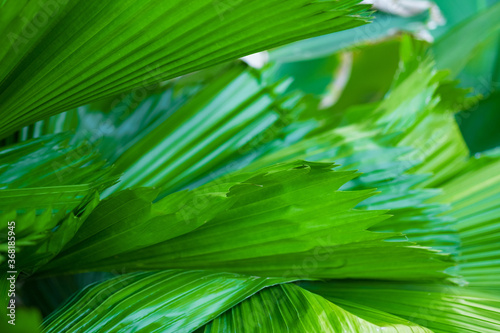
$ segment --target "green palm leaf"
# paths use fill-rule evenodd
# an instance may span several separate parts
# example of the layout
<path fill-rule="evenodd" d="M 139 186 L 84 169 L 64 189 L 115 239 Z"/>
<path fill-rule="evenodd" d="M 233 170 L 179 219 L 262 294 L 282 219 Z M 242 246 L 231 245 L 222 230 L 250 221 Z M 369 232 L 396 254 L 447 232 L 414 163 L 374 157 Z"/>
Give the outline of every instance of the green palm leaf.
<path fill-rule="evenodd" d="M 341 307 L 319 296 L 292 284 L 283 284 L 262 290 L 257 294 L 247 299 L 215 319 L 200 332 L 327 332 L 334 333 L 353 332 L 374 333 L 378 332 L 409 333 L 430 333 L 431 331 L 400 318 L 369 308 L 358 306 L 359 310 L 364 311 L 364 316 L 360 317 L 347 311 Z"/>
<path fill-rule="evenodd" d="M 443 184 L 443 194 L 433 200 L 449 204 L 451 208 L 449 215 L 456 219 L 454 227 L 458 231 L 461 241 L 460 252 L 458 256 L 459 265 L 457 273 L 463 276 L 470 287 L 492 290 L 498 296 L 500 284 L 497 277 L 500 272 L 499 258 L 500 246 L 497 241 L 500 234 L 499 217 L 500 179 L 498 172 L 500 165 L 500 156 L 498 149 L 486 153 L 468 161 L 456 176 Z"/>
<path fill-rule="evenodd" d="M 194 94 L 178 109 L 169 116 L 148 129 L 148 133 L 135 140 L 120 156 L 115 163 L 117 171 L 124 172 L 118 184 L 105 193 L 133 186 L 153 186 L 160 187 L 163 193 L 170 193 L 190 185 L 194 182 L 206 182 L 209 177 L 214 178 L 234 170 L 235 166 L 227 165 L 249 154 L 255 154 L 259 147 L 280 134 L 282 128 L 296 116 L 300 97 L 294 94 L 282 95 L 283 90 L 288 86 L 288 82 L 269 82 L 267 71 L 257 72 L 240 63 L 236 63 L 219 71 L 219 75 L 215 78 L 208 80 L 207 85 L 199 92 Z"/>
<path fill-rule="evenodd" d="M 289 282 L 289 279 L 265 278 L 226 273 L 217 273 L 206 271 L 193 271 L 171 270 L 167 271 L 125 274 L 87 288 L 75 296 L 45 320 L 43 332 L 55 332 L 81 330 L 88 332 L 101 332 L 105 331 L 124 332 L 132 330 L 136 332 L 149 332 L 157 330 L 163 332 L 190 332 L 205 324 L 227 310 L 264 288 L 277 284 Z"/>
<path fill-rule="evenodd" d="M 110 174 L 111 169 L 104 159 L 86 143 L 73 146 L 69 143 L 71 136 L 68 132 L 55 135 L 49 135 L 10 146 L 0 149 L 0 188 L 20 189 L 21 188 L 50 187 L 67 185 L 86 184 L 91 188 L 102 190 L 115 182 L 117 177 Z"/>
<path fill-rule="evenodd" d="M 177 268 L 188 269 L 202 268 L 267 276 L 348 277 L 403 279 L 433 279 L 447 276 L 442 271 L 449 265 L 445 256 L 415 246 L 407 242 L 383 242 L 396 234 L 367 232 L 368 228 L 387 218 L 382 211 L 362 211 L 352 210 L 357 203 L 373 194 L 371 190 L 347 192 L 338 190 L 341 185 L 357 176 L 352 172 L 333 172 L 330 164 L 298 162 L 290 164 L 278 165 L 252 174 L 238 173 L 195 190 L 191 195 L 206 194 L 206 200 L 201 202 L 184 198 L 192 192 L 179 192 L 164 198 L 154 205 L 167 207 L 164 220 L 157 218 L 142 217 L 126 213 L 122 200 L 112 205 L 98 207 L 75 237 L 74 245 L 61 253 L 58 259 L 43 268 L 48 273 L 127 268 L 136 270 Z M 179 208 L 194 215 L 196 223 L 186 223 L 185 213 L 179 214 Z M 121 208 L 130 222 L 121 222 L 122 214 L 112 214 Z M 167 226 L 181 232 L 158 231 Z M 159 227 L 147 228 L 149 223 L 155 223 Z M 182 198 L 189 206 L 179 206 Z M 129 240 L 124 245 L 123 236 Z"/>
<path fill-rule="evenodd" d="M 366 21 L 365 6 L 357 6 L 358 0 L 332 1 L 294 0 L 283 6 L 280 1 L 235 1 L 228 5 L 210 0 L 196 1 L 186 6 L 183 1 L 162 1 L 154 0 L 115 2 L 110 1 L 20 2 L 10 0 L 3 3 L 0 33 L 4 37 L 0 43 L 2 68 L 0 72 L 1 138 L 22 126 L 94 100 L 183 75 L 209 66 L 296 40 L 358 26 Z"/>
<path fill-rule="evenodd" d="M 84 184 L 80 185 L 4 190 L 0 190 L 0 216 L 4 221 L 15 221 L 16 246 L 18 250 L 16 262 L 19 271 L 32 272 L 55 256 L 73 237 L 89 214 L 99 201 L 98 196 L 93 188 Z M 2 252 L 7 252 L 7 238 L 3 238 L 0 244 Z M 6 235 L 8 231 L 8 225 L 4 224 L 0 229 L 1 233 Z M 1 268 L 8 270 L 5 261 Z"/>
<path fill-rule="evenodd" d="M 446 332 L 473 332 L 490 333 L 497 332 L 500 328 L 500 314 L 499 307 L 500 298 L 491 295 L 454 286 L 425 284 L 415 284 L 369 281 L 334 281 L 336 282 L 315 283 L 305 282 L 300 285 L 313 292 L 321 295 L 355 314 L 363 316 L 364 311 L 351 303 L 375 308 L 411 321 L 426 327 L 437 333 Z"/>

